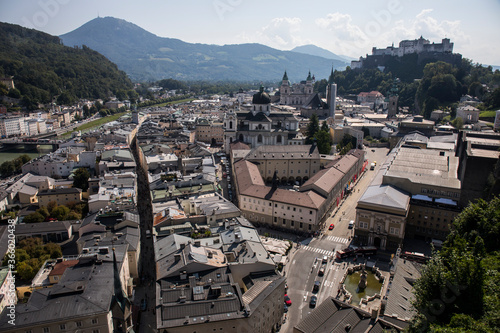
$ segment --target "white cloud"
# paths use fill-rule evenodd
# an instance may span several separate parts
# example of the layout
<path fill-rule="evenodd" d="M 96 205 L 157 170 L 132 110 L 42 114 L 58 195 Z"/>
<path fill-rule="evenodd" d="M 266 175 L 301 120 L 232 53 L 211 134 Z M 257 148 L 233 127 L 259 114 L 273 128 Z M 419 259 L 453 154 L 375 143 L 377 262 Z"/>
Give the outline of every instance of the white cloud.
<path fill-rule="evenodd" d="M 278 49 L 290 49 L 296 46 L 302 45 L 310 41 L 301 37 L 302 30 L 302 19 L 295 17 L 292 18 L 288 17 L 273 18 L 270 23 L 252 34 L 244 33 L 237 36 L 247 42 L 257 42 Z"/>
<path fill-rule="evenodd" d="M 398 46 L 399 41 L 406 39 L 415 39 L 421 36 L 433 42 L 440 43 L 442 38 L 448 37 L 453 42 L 462 46 L 470 44 L 470 37 L 463 31 L 459 20 L 453 21 L 445 20 L 439 21 L 432 16 L 433 9 L 423 9 L 412 19 L 401 20 L 397 12 L 392 13 L 388 10 L 381 10 L 371 13 L 371 19 L 366 21 L 361 25 L 355 24 L 349 14 L 338 13 L 331 13 L 325 17 L 316 19 L 315 23 L 324 33 L 322 37 L 325 41 L 324 47 L 337 54 L 346 54 L 355 57 L 364 56 L 367 52 L 370 53 L 372 47 L 385 48 L 393 43 Z"/>

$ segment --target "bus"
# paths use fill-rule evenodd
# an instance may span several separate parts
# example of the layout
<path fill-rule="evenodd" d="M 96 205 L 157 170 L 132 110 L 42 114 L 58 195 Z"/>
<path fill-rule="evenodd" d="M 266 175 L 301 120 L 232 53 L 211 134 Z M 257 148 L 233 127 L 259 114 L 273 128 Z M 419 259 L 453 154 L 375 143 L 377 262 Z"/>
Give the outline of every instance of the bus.
<path fill-rule="evenodd" d="M 340 260 L 341 259 L 347 258 L 356 254 L 355 250 L 351 248 L 347 248 L 343 250 L 341 250 L 336 252 L 336 259 Z"/>
<path fill-rule="evenodd" d="M 339 259 L 338 260 L 353 256 L 360 254 L 361 255 L 373 255 L 377 254 L 377 248 L 373 246 L 364 246 L 366 247 L 352 248 L 348 248 L 336 252 L 336 259 Z"/>
<path fill-rule="evenodd" d="M 401 258 L 412 261 L 425 264 L 430 258 L 430 257 L 425 256 L 423 253 L 411 252 L 406 251 L 400 255 Z"/>
<path fill-rule="evenodd" d="M 357 249 L 356 248 L 356 253 L 367 255 L 373 255 L 377 254 L 377 248 L 373 246 L 368 246 L 364 247 L 361 247 Z"/>

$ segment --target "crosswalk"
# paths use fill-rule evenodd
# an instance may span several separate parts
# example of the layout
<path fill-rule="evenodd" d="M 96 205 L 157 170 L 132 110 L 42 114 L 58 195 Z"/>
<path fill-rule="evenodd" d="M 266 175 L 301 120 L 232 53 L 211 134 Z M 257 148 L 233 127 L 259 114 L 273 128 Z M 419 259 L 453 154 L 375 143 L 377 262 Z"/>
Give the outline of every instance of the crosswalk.
<path fill-rule="evenodd" d="M 334 236 L 329 236 L 328 235 L 327 240 L 338 243 L 344 243 L 344 244 L 348 243 L 349 240 L 345 238 Z"/>
<path fill-rule="evenodd" d="M 309 246 L 303 246 L 302 248 L 306 250 L 311 251 L 324 255 L 329 256 L 333 256 L 335 252 L 327 250 L 313 247 Z"/>

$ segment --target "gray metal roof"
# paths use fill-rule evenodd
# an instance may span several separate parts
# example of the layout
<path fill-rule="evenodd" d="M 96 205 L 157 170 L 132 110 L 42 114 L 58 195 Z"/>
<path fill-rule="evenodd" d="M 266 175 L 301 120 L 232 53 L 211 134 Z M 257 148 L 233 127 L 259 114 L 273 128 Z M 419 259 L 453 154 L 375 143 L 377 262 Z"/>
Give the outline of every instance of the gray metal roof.
<path fill-rule="evenodd" d="M 98 264 L 95 257 L 81 258 L 79 264 L 66 269 L 59 282 L 54 287 L 34 290 L 28 302 L 16 305 L 16 329 L 49 323 L 55 321 L 72 320 L 109 312 L 113 299 L 113 290 L 114 276 L 112 254 L 104 256 L 100 255 L 96 258 L 102 259 L 102 263 Z M 123 263 L 126 247 L 120 245 L 115 247 L 120 268 Z M 6 312 L 5 310 L 0 318 L 0 331 L 9 329 L 13 326 L 7 322 Z"/>
<path fill-rule="evenodd" d="M 407 210 L 409 205 L 410 196 L 405 192 L 394 187 L 390 185 L 376 185 L 374 186 L 369 186 L 358 202 L 358 204 L 365 204 L 376 205 L 381 207 L 392 208 L 402 210 Z"/>

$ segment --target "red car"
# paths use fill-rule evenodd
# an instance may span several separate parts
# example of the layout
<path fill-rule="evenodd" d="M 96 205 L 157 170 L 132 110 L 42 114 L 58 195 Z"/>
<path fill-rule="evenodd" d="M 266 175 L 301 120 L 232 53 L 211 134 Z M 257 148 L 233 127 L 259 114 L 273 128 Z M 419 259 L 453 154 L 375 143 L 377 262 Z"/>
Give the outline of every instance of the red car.
<path fill-rule="evenodd" d="M 290 297 L 286 294 L 284 296 L 285 303 L 287 306 L 291 306 L 292 304 Z"/>
<path fill-rule="evenodd" d="M 329 229 L 329 230 L 333 230 L 334 228 L 334 224 L 330 224 Z"/>

